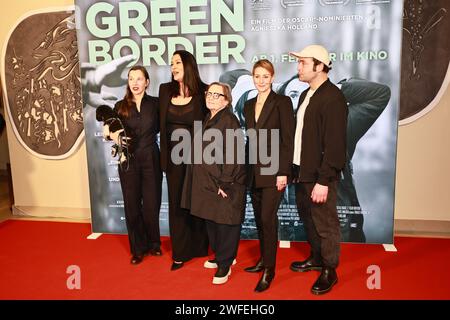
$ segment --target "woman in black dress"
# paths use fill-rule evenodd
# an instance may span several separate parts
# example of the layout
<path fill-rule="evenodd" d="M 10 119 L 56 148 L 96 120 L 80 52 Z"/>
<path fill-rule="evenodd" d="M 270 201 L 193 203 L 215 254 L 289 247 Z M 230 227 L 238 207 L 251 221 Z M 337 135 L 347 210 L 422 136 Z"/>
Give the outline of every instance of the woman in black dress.
<path fill-rule="evenodd" d="M 162 175 L 159 160 L 160 156 L 157 141 L 157 136 L 159 129 L 159 103 L 158 98 L 149 96 L 145 92 L 150 82 L 147 70 L 141 66 L 133 66 L 128 73 L 128 82 L 126 94 L 123 100 L 117 102 L 114 109 L 118 114 L 128 135 L 133 131 L 133 137 L 129 143 L 133 145 L 133 153 L 118 167 L 124 202 L 126 221 L 132 257 L 131 264 L 139 264 L 147 254 L 161 257 L 160 240 L 159 215 L 161 200 L 161 191 Z M 120 139 L 117 133 L 109 135 L 117 143 Z"/>
<path fill-rule="evenodd" d="M 201 124 L 207 112 L 204 94 L 206 86 L 200 79 L 197 63 L 193 55 L 185 50 L 178 50 L 172 56 L 171 63 L 172 81 L 161 85 L 159 90 L 160 104 L 160 123 L 161 133 L 160 137 L 161 157 L 161 168 L 166 173 L 169 201 L 169 224 L 172 247 L 172 256 L 173 262 L 171 270 L 176 270 L 182 267 L 184 263 L 194 257 L 206 256 L 208 252 L 208 239 L 204 220 L 191 215 L 188 209 L 181 208 L 180 203 L 186 169 L 186 163 L 175 164 L 171 156 L 172 150 L 179 142 L 171 140 L 173 132 L 178 129 L 188 130 L 190 137 L 194 137 L 194 121 L 199 121 L 201 130 Z M 189 154 L 177 154 L 175 156 L 189 157 Z"/>

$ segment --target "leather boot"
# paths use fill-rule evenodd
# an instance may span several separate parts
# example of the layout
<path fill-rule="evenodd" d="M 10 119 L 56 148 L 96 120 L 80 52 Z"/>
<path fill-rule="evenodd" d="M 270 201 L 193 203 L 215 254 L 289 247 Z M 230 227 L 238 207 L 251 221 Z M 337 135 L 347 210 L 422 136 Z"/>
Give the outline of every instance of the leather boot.
<path fill-rule="evenodd" d="M 338 280 L 336 272 L 334 268 L 327 267 L 323 267 L 322 270 L 321 274 L 312 287 L 311 290 L 312 293 L 318 295 L 323 294 L 329 292 L 332 288 L 337 282 Z"/>
<path fill-rule="evenodd" d="M 264 271 L 262 276 L 257 285 L 255 289 L 255 292 L 262 292 L 268 289 L 275 275 L 275 268 L 273 267 L 267 267 L 263 269 Z"/>
<path fill-rule="evenodd" d="M 244 269 L 246 272 L 255 273 L 262 271 L 264 268 L 262 259 L 260 258 L 256 265 L 249 267 L 248 267 Z"/>
<path fill-rule="evenodd" d="M 322 271 L 322 265 L 316 261 L 313 256 L 309 256 L 306 260 L 302 261 L 295 261 L 291 263 L 290 268 L 292 271 L 297 272 L 304 272 L 314 270 Z"/>

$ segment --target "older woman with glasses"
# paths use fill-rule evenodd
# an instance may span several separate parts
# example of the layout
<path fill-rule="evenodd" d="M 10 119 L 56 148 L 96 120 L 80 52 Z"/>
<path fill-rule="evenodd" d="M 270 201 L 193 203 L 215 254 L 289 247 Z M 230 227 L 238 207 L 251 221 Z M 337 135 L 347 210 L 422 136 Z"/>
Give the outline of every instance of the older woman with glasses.
<path fill-rule="evenodd" d="M 204 262 L 206 268 L 217 267 L 212 284 L 222 284 L 228 281 L 228 277 L 231 273 L 231 266 L 236 257 L 240 236 L 241 225 L 243 221 L 245 208 L 245 151 L 244 136 L 238 120 L 231 110 L 231 88 L 226 84 L 215 82 L 209 85 L 205 94 L 207 107 L 209 112 L 202 124 L 202 143 L 201 150 L 202 158 L 200 163 L 195 162 L 189 169 L 190 179 L 186 179 L 183 193 L 182 205 L 190 203 L 190 211 L 192 215 L 205 219 L 210 245 L 215 254 L 215 259 Z M 190 180 L 191 185 L 185 184 Z"/>

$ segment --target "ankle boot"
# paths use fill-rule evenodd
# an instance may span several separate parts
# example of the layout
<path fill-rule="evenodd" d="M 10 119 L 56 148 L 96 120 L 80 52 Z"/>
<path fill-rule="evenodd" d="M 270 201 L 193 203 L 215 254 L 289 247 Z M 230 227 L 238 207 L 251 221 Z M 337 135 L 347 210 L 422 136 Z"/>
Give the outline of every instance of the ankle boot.
<path fill-rule="evenodd" d="M 260 258 L 255 266 L 248 267 L 244 269 L 246 272 L 255 273 L 262 271 L 264 267 L 263 264 L 262 258 Z"/>
<path fill-rule="evenodd" d="M 273 267 L 265 267 L 267 268 L 263 268 L 264 272 L 255 289 L 255 292 L 262 292 L 268 289 L 275 275 L 275 268 Z"/>
<path fill-rule="evenodd" d="M 297 272 L 304 272 L 314 270 L 322 271 L 322 264 L 317 262 L 317 261 L 311 254 L 306 260 L 302 261 L 295 261 L 291 263 L 290 268 L 292 271 Z"/>
<path fill-rule="evenodd" d="M 319 277 L 316 281 L 311 289 L 311 293 L 318 295 L 323 294 L 329 292 L 332 288 L 337 282 L 338 280 L 336 272 L 334 268 L 328 267 L 323 267 L 321 273 Z"/>

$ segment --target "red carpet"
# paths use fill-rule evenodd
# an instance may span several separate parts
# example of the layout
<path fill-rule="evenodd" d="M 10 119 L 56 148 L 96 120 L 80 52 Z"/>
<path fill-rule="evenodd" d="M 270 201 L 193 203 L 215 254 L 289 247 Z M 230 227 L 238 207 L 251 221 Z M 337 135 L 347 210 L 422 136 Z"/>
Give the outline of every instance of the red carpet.
<path fill-rule="evenodd" d="M 10 220 L 0 224 L 0 299 L 105 299 L 224 300 L 260 300 L 339 299 L 450 299 L 450 278 L 447 273 L 450 268 L 450 239 L 397 237 L 394 242 L 399 252 L 385 252 L 381 245 L 342 244 L 341 264 L 338 269 L 339 282 L 330 293 L 319 297 L 312 295 L 309 290 L 319 273 L 311 272 L 298 274 L 289 271 L 291 261 L 305 258 L 309 252 L 306 243 L 292 243 L 290 249 L 279 249 L 275 281 L 267 292 L 256 294 L 253 290 L 259 278 L 259 274 L 250 274 L 243 271 L 244 267 L 251 265 L 256 260 L 258 253 L 258 241 L 241 241 L 237 258 L 238 262 L 233 268 L 229 282 L 223 285 L 211 285 L 214 270 L 203 268 L 204 258 L 199 258 L 185 264 L 184 268 L 171 272 L 170 240 L 165 236 L 162 241 L 163 257 L 147 257 L 141 265 L 131 266 L 127 236 L 103 235 L 96 240 L 85 239 L 91 233 L 90 224 L 24 221 Z M 69 275 L 66 271 L 72 264 L 81 268 L 81 290 L 68 290 L 66 283 Z M 368 277 L 367 268 L 372 265 L 380 266 L 381 273 L 381 289 L 369 290 L 366 285 Z"/>

